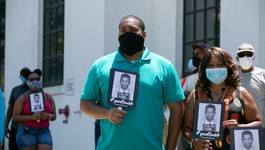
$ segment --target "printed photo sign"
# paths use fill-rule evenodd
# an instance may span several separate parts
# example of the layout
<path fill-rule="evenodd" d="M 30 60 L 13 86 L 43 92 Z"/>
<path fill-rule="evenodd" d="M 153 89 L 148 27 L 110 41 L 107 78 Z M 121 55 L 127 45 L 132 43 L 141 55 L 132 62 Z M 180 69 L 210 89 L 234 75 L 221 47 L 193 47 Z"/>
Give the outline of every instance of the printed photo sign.
<path fill-rule="evenodd" d="M 40 93 L 30 93 L 29 95 L 30 105 L 30 109 L 32 113 L 39 112 L 41 112 L 45 110 L 44 103 L 44 96 L 42 92 L 38 92 Z"/>
<path fill-rule="evenodd" d="M 114 106 L 126 108 L 134 109 L 136 105 L 136 98 L 138 89 L 139 79 L 139 74 L 137 73 L 129 72 L 121 70 L 115 69 L 111 69 L 110 72 L 109 88 L 108 95 L 108 104 Z"/>
<path fill-rule="evenodd" d="M 235 128 L 230 128 L 230 139 L 231 143 L 230 145 L 232 150 L 243 150 L 247 149 L 252 150 L 264 150 L 264 144 L 261 143 L 264 143 L 264 127 L 263 129 L 260 127 L 237 127 Z"/>
<path fill-rule="evenodd" d="M 223 118 L 224 110 L 224 103 L 222 102 L 216 102 L 202 101 L 196 100 L 195 109 L 194 123 L 193 132 L 193 138 L 197 138 L 207 140 L 222 140 L 223 137 L 222 126 L 223 121 L 224 117 Z"/>

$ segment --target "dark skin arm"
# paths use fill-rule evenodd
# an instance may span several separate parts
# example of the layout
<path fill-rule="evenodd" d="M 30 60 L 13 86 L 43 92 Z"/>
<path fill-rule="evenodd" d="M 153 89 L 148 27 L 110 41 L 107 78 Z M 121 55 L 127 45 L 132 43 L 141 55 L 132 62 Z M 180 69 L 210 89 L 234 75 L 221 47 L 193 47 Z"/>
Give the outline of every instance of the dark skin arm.
<path fill-rule="evenodd" d="M 261 117 L 259 113 L 255 102 L 253 98 L 250 94 L 245 88 L 241 87 L 239 87 L 240 92 L 241 96 L 241 101 L 244 107 L 245 113 L 245 119 L 247 123 L 245 124 L 238 124 L 237 120 L 233 119 L 228 120 L 224 121 L 223 126 L 226 127 L 230 128 L 231 127 L 249 127 L 262 126 L 262 122 Z"/>
<path fill-rule="evenodd" d="M 126 111 L 120 110 L 118 108 L 114 108 L 108 109 L 98 106 L 97 104 L 92 101 L 85 100 L 81 99 L 80 102 L 80 110 L 87 115 L 93 118 L 98 119 L 107 119 L 114 124 L 118 124 L 122 121 L 126 114 Z"/>
<path fill-rule="evenodd" d="M 186 140 L 190 143 L 192 142 L 192 144 L 195 150 L 202 150 L 206 148 L 209 149 L 211 149 L 211 145 L 210 141 L 203 140 L 199 139 L 192 139 L 193 123 L 194 114 L 195 100 L 195 90 L 193 90 L 188 98 L 186 102 L 184 114 L 183 121 L 182 129 L 182 133 Z"/>
<path fill-rule="evenodd" d="M 166 145 L 166 150 L 175 150 L 177 144 L 178 138 L 180 132 L 182 119 L 183 117 L 183 112 L 184 108 L 183 101 L 180 101 L 176 103 L 167 103 L 168 109 L 169 107 L 170 114 L 169 118 L 168 135 Z"/>

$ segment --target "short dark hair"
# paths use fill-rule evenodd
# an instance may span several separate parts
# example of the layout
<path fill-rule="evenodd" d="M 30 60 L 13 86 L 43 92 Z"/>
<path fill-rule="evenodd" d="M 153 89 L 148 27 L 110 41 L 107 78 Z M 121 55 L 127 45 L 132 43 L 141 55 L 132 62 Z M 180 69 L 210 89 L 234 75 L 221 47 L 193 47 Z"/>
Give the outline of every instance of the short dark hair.
<path fill-rule="evenodd" d="M 212 104 L 208 104 L 210 105 L 206 105 L 205 110 L 209 109 L 210 108 L 211 108 L 215 110 L 217 108 Z"/>
<path fill-rule="evenodd" d="M 37 97 L 35 96 L 39 97 L 39 95 L 38 94 L 34 94 L 34 97 Z"/>
<path fill-rule="evenodd" d="M 124 77 L 129 79 L 129 81 L 131 77 L 127 74 L 122 74 L 121 77 L 122 79 Z"/>
<path fill-rule="evenodd" d="M 143 20 L 138 17 L 134 15 L 128 15 L 124 17 L 123 17 L 120 22 L 119 25 L 119 29 L 121 25 L 121 22 L 126 19 L 132 18 L 139 21 L 139 26 L 142 31 L 145 31 L 145 25 L 143 21 Z"/>
<path fill-rule="evenodd" d="M 193 52 L 196 48 L 199 48 L 203 50 L 203 51 L 207 51 L 210 47 L 208 44 L 200 43 L 194 43 L 190 46 L 193 48 Z"/>
<path fill-rule="evenodd" d="M 28 76 L 33 73 L 35 73 L 39 75 L 40 78 L 42 75 L 42 71 L 39 69 L 35 69 L 34 71 L 30 72 Z"/>
<path fill-rule="evenodd" d="M 31 72 L 29 68 L 25 67 L 23 67 L 20 71 L 20 76 L 22 76 L 27 79 L 29 75 Z"/>
<path fill-rule="evenodd" d="M 249 134 L 249 136 L 250 134 L 253 139 L 253 135 L 251 131 L 247 130 L 243 131 L 241 134 L 242 139 L 243 137 L 243 135 Z"/>

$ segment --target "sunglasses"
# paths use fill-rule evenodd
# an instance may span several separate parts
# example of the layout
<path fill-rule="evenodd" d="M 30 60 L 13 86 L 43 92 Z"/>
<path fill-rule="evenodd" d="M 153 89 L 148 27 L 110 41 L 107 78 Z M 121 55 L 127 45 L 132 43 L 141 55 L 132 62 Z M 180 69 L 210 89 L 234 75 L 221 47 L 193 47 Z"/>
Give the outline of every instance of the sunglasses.
<path fill-rule="evenodd" d="M 40 78 L 31 78 L 27 79 L 30 81 L 34 81 L 35 80 L 40 81 Z"/>
<path fill-rule="evenodd" d="M 251 52 L 241 52 L 236 55 L 240 58 L 241 57 L 245 57 L 245 56 L 249 57 L 253 57 L 254 54 Z"/>

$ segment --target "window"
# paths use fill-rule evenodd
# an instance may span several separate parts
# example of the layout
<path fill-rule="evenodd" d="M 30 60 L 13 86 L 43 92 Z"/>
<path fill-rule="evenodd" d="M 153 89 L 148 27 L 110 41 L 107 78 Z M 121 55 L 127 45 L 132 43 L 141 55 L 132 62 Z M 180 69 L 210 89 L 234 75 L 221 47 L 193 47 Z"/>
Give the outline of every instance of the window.
<path fill-rule="evenodd" d="M 220 0 L 184 0 L 184 22 L 183 47 L 183 65 L 184 63 L 183 72 L 183 76 L 187 76 L 187 75 L 191 74 L 191 72 L 188 68 L 188 62 L 191 56 L 193 50 L 190 46 L 194 43 L 205 43 L 214 46 L 219 46 L 220 36 Z"/>
<path fill-rule="evenodd" d="M 64 0 L 45 0 L 44 3 L 44 32 L 43 53 L 43 85 L 47 87 L 48 86 L 59 85 L 63 84 L 63 72 L 64 50 Z"/>
<path fill-rule="evenodd" d="M 3 91 L 4 89 L 4 66 L 5 50 L 5 0 L 0 0 L 0 85 L 2 89 Z"/>

